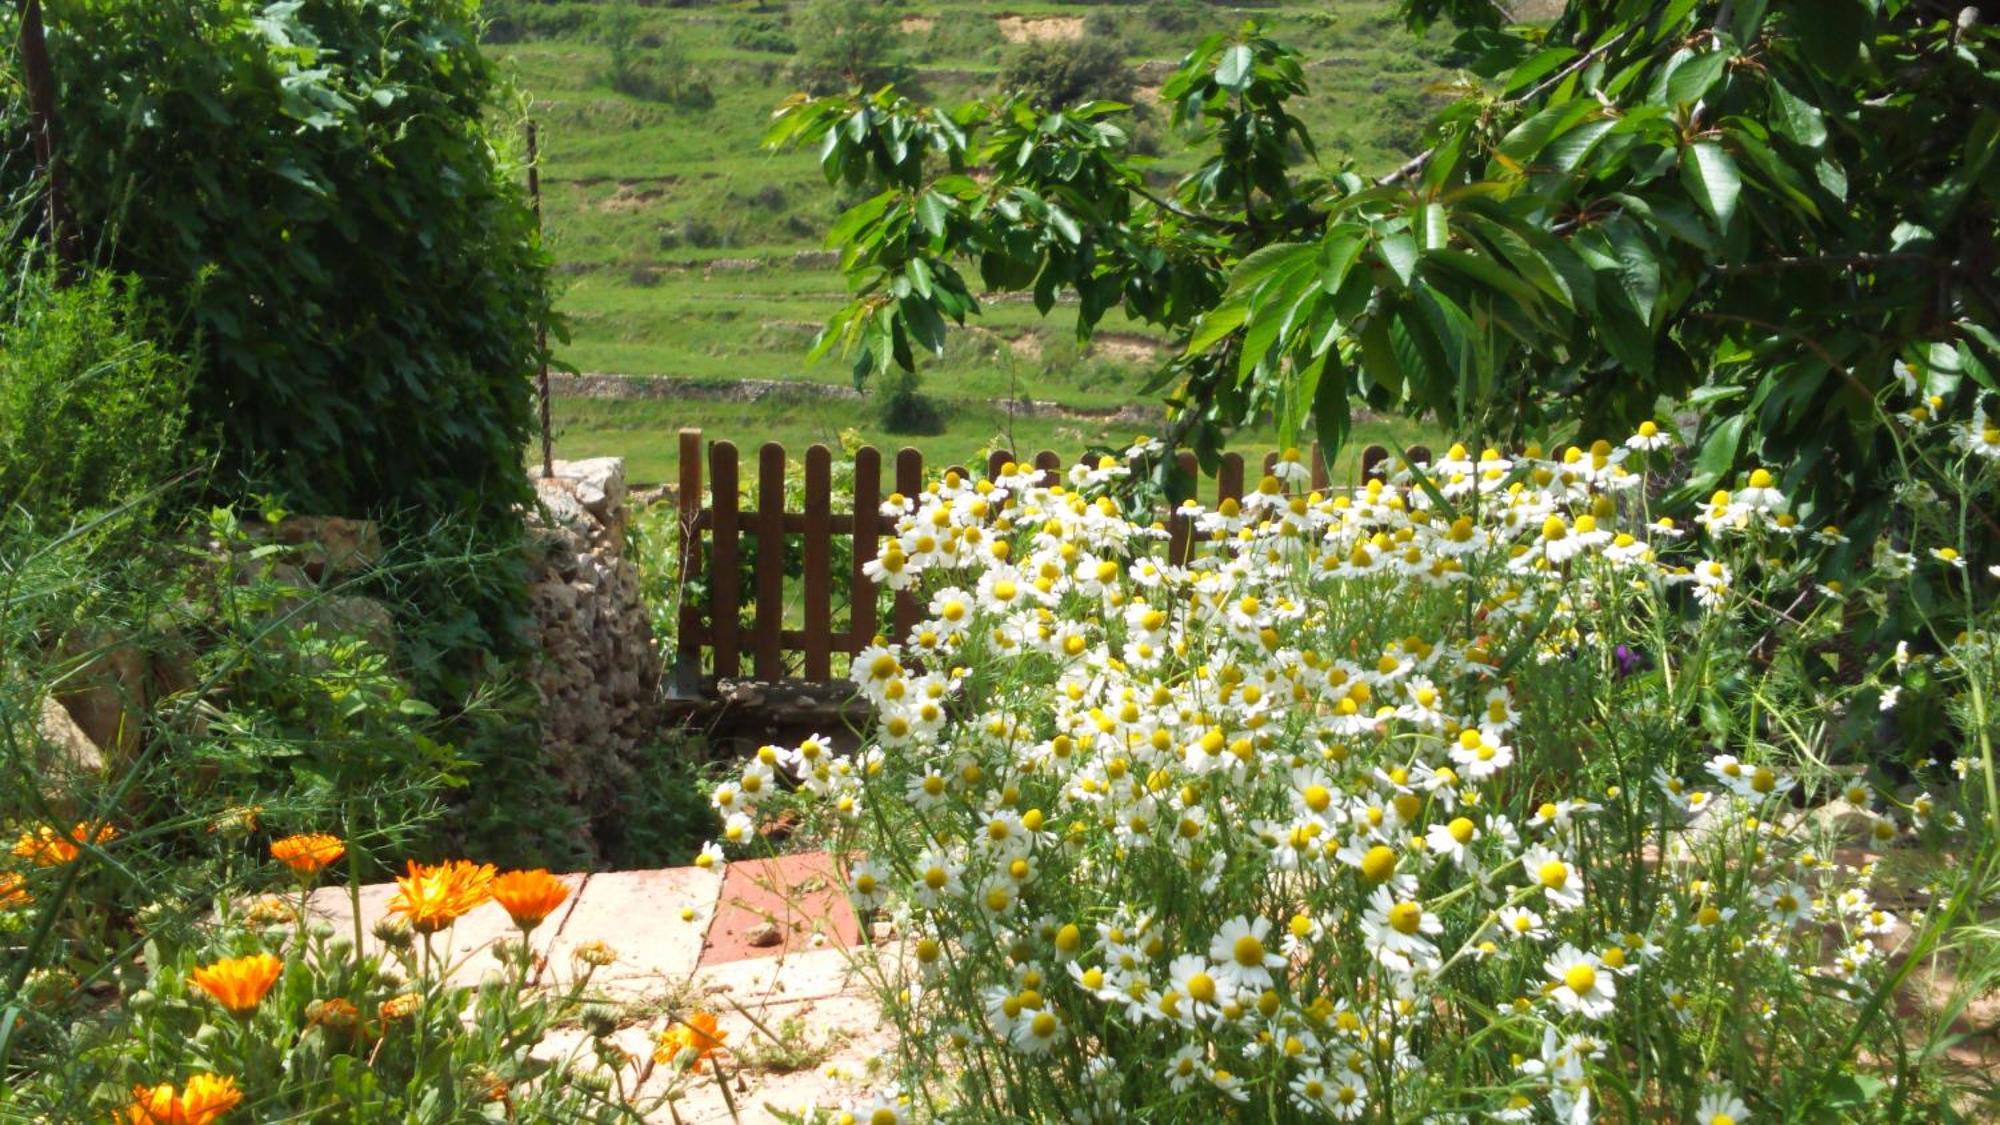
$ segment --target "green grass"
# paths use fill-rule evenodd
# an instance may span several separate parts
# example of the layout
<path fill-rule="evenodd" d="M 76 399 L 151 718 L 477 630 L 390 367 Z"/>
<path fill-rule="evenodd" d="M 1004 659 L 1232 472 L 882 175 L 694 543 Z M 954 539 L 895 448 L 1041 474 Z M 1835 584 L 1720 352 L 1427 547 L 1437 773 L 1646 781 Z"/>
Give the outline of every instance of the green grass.
<path fill-rule="evenodd" d="M 566 287 L 559 304 L 572 330 L 558 357 L 580 371 L 712 380 L 756 379 L 847 383 L 847 366 L 836 358 L 810 365 L 804 358 L 818 327 L 845 297 L 841 276 L 812 253 L 848 200 L 824 183 L 812 152 L 768 153 L 759 144 L 772 108 L 790 91 L 784 55 L 734 45 L 750 20 L 788 22 L 802 3 L 723 3 L 638 7 L 639 33 L 679 45 L 717 97 L 712 108 L 693 110 L 626 97 L 603 83 L 609 55 L 592 30 L 607 4 L 568 0 L 530 7 L 566 28 L 554 36 L 494 46 L 540 128 L 546 238 Z M 1099 328 L 1113 340 L 1080 352 L 1065 308 L 1044 320 L 1026 303 L 990 303 L 973 330 L 954 334 L 945 355 L 924 365 L 925 391 L 946 410 L 946 432 L 910 440 L 936 462 L 970 458 L 1010 424 L 1000 400 L 1026 398 L 1091 409 L 1133 403 L 1152 362 L 1145 329 L 1113 314 Z M 1305 56 L 1312 91 L 1296 109 L 1312 128 L 1323 168 L 1387 169 L 1416 149 L 1425 88 L 1444 77 L 1445 30 L 1418 41 L 1396 23 L 1392 0 L 1289 1 L 1254 11 Z M 1228 30 L 1253 12 L 1219 5 L 1181 5 L 1197 22 L 1186 30 L 1162 30 L 1154 17 L 1168 5 L 921 1 L 898 5 L 903 17 L 932 23 L 903 37 L 903 52 L 925 97 L 945 103 L 989 92 L 1010 51 L 994 22 L 1002 16 L 1110 19 L 1133 65 L 1170 63 L 1210 31 Z M 854 428 L 884 447 L 904 441 L 874 431 L 872 406 L 858 402 L 760 403 L 558 401 L 559 449 L 569 455 L 622 454 L 635 481 L 671 479 L 677 428 L 690 424 L 747 446 L 772 437 L 796 449 Z M 1087 423 L 1016 419 L 1015 444 L 1073 455 L 1087 443 L 1131 438 L 1129 424 L 1110 434 Z M 1191 164 L 1158 111 L 1140 128 L 1161 144 L 1161 169 L 1175 173 Z M 1246 448 L 1270 435 L 1245 434 Z"/>
<path fill-rule="evenodd" d="M 847 401 L 737 403 L 663 400 L 609 401 L 559 397 L 552 412 L 557 457 L 618 456 L 626 459 L 629 479 L 638 482 L 672 482 L 678 479 L 678 432 L 683 427 L 700 429 L 705 440 L 728 440 L 738 446 L 744 484 L 755 482 L 756 450 L 767 441 L 784 445 L 795 471 L 809 445 L 824 444 L 840 455 L 844 434 L 888 452 L 910 445 L 922 449 L 928 466 L 980 465 L 991 449 L 1010 449 L 1026 457 L 1042 450 L 1055 451 L 1067 465 L 1088 447 L 1124 445 L 1142 434 L 1144 427 L 1009 416 L 997 409 L 969 411 L 951 418 L 945 434 L 915 438 L 887 433 L 877 426 L 869 403 Z M 1346 482 L 1356 478 L 1361 449 L 1374 442 L 1394 449 L 1439 441 L 1434 427 L 1399 419 L 1361 420 L 1333 465 L 1333 480 Z M 1239 435 L 1231 447 L 1250 461 L 1278 448 L 1274 432 L 1253 429 Z"/>

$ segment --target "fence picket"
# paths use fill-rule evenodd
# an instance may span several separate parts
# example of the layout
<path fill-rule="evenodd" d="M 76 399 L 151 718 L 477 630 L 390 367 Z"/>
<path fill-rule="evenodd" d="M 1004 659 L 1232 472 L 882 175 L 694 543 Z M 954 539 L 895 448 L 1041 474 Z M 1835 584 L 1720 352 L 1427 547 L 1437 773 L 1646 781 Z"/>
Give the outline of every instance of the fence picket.
<path fill-rule="evenodd" d="M 714 441 L 709 446 L 711 489 L 711 607 L 710 612 L 714 673 L 719 677 L 735 678 L 740 672 L 739 464 L 737 448 L 729 441 Z"/>
<path fill-rule="evenodd" d="M 1177 505 L 1168 516 L 1169 540 L 1169 562 L 1184 566 L 1191 554 L 1193 525 L 1191 518 Z M 1197 492 L 1199 487 L 1198 464 L 1197 459 L 1191 451 L 1181 450 L 1176 455 L 1177 474 L 1194 481 Z"/>
<path fill-rule="evenodd" d="M 1036 454 L 1033 461 L 1034 468 L 1041 474 L 1039 483 L 1046 486 L 1058 483 L 1062 478 L 1062 460 L 1054 451 L 1044 450 Z"/>
<path fill-rule="evenodd" d="M 1388 451 L 1380 445 L 1372 444 L 1364 449 L 1361 460 L 1361 469 L 1363 481 L 1384 479 L 1382 466 L 1389 456 Z"/>
<path fill-rule="evenodd" d="M 1234 500 L 1240 503 L 1244 494 L 1244 459 L 1240 453 L 1230 452 L 1222 455 L 1217 476 L 1217 495 L 1216 506 L 1220 507 L 1226 500 Z"/>
<path fill-rule="evenodd" d="M 923 492 L 923 464 L 921 452 L 911 446 L 898 451 L 895 468 L 896 492 L 907 498 L 914 498 Z M 910 632 L 922 618 L 923 607 L 911 592 L 904 590 L 895 593 L 893 612 L 893 634 L 890 639 L 899 642 L 907 638 Z"/>
<path fill-rule="evenodd" d="M 755 676 L 763 680 L 777 680 L 784 675 L 782 630 L 784 610 L 785 533 L 784 528 L 786 455 L 783 446 L 772 441 L 760 447 L 757 521 L 756 610 L 753 640 Z"/>
<path fill-rule="evenodd" d="M 803 673 L 807 680 L 823 681 L 831 678 L 830 648 L 832 635 L 831 584 L 831 453 L 825 445 L 813 444 L 805 454 L 804 598 L 804 650 Z"/>
<path fill-rule="evenodd" d="M 850 573 L 850 624 L 846 649 L 850 654 L 871 641 L 877 630 L 875 590 L 864 572 L 864 565 L 876 558 L 880 501 L 881 454 L 876 448 L 864 446 L 856 451 L 854 463 L 853 514 L 851 526 L 854 540 Z"/>

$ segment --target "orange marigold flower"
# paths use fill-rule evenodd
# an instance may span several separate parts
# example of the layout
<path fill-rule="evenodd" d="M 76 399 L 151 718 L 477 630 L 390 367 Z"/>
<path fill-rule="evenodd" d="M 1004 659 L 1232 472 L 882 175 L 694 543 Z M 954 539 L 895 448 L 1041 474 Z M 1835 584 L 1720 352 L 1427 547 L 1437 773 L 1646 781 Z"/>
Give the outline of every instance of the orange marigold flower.
<path fill-rule="evenodd" d="M 670 1028 L 661 1035 L 654 1057 L 656 1062 L 665 1065 L 673 1064 L 691 1050 L 693 1054 L 689 1069 L 695 1073 L 701 1073 L 703 1062 L 722 1050 L 728 1032 L 718 1031 L 716 1015 L 706 1012 L 696 1012 L 687 1020 Z"/>
<path fill-rule="evenodd" d="M 339 837 L 327 834 L 296 834 L 274 841 L 270 846 L 271 855 L 302 877 L 310 877 L 343 857 L 346 852 L 345 844 Z"/>
<path fill-rule="evenodd" d="M 400 994 L 382 1002 L 379 1010 L 381 1018 L 385 1023 L 406 1018 L 414 1014 L 422 1004 L 422 997 L 414 992 Z"/>
<path fill-rule="evenodd" d="M 0 873 L 0 909 L 12 909 L 32 904 L 33 898 L 26 888 L 26 879 L 17 873 Z"/>
<path fill-rule="evenodd" d="M 196 968 L 191 975 L 193 982 L 207 992 L 227 1010 L 236 1016 L 247 1016 L 256 1010 L 283 970 L 283 962 L 268 952 L 224 960 L 211 965 Z"/>
<path fill-rule="evenodd" d="M 359 1010 L 355 1004 L 343 997 L 331 997 L 313 1001 L 306 1009 L 306 1017 L 309 1026 L 323 1027 L 331 1031 L 351 1034 L 359 1026 L 361 1019 Z"/>
<path fill-rule="evenodd" d="M 131 1125 L 210 1125 L 241 1103 L 242 1094 L 233 1078 L 208 1074 L 193 1075 L 179 1091 L 171 1082 L 152 1087 L 136 1086 L 133 1091 L 133 1102 L 125 1117 Z"/>
<path fill-rule="evenodd" d="M 518 927 L 525 931 L 534 929 L 565 901 L 571 891 L 567 885 L 544 869 L 510 871 L 494 879 L 490 894 L 506 911 Z"/>
<path fill-rule="evenodd" d="M 495 874 L 494 865 L 458 860 L 438 865 L 420 865 L 412 861 L 407 864 L 407 875 L 397 879 L 398 891 L 387 906 L 390 912 L 404 916 L 416 932 L 428 934 L 445 928 L 489 898 Z"/>
<path fill-rule="evenodd" d="M 109 825 L 94 826 L 78 822 L 65 837 L 47 825 L 20 835 L 11 851 L 14 856 L 32 861 L 39 866 L 47 867 L 58 866 L 73 861 L 79 853 L 83 843 L 103 844 L 116 837 L 118 831 Z"/>

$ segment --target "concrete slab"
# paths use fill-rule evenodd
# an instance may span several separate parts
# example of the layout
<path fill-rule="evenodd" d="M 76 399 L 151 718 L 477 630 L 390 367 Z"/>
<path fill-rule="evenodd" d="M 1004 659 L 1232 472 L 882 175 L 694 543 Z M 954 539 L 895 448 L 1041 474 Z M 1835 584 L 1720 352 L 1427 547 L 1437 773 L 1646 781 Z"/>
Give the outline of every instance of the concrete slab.
<path fill-rule="evenodd" d="M 713 917 L 724 878 L 716 872 L 688 867 L 663 870 L 595 874 L 590 877 L 548 951 L 550 970 L 561 979 L 568 979 L 569 962 L 578 947 L 589 941 L 604 941 L 618 953 L 617 962 L 598 970 L 593 979 L 604 983 L 642 979 L 686 980 L 702 957 L 703 937 Z"/>
<path fill-rule="evenodd" d="M 875 1003 L 865 997 L 836 995 L 809 1000 L 773 1004 L 753 1010 L 756 1022 L 733 1010 L 723 1009 L 718 1015 L 730 1052 L 723 1057 L 718 1073 L 683 1077 L 659 1067 L 639 1093 L 641 1106 L 673 1088 L 679 1094 L 650 1120 L 697 1125 L 785 1120 L 777 1114 L 799 1115 L 811 1107 L 831 1108 L 859 1100 L 880 1080 L 880 1060 L 894 1050 L 893 1030 L 885 1029 Z M 784 1050 L 773 1050 L 765 1031 L 788 1037 Z M 730 1092 L 725 1098 L 721 1083 L 726 1083 Z"/>
<path fill-rule="evenodd" d="M 693 976 L 695 993 L 708 998 L 710 1008 L 719 1014 L 732 1010 L 731 1003 L 747 1007 L 808 1000 L 870 990 L 866 979 L 850 962 L 850 955 L 842 949 L 808 950 L 775 957 L 761 957 L 701 966 Z"/>

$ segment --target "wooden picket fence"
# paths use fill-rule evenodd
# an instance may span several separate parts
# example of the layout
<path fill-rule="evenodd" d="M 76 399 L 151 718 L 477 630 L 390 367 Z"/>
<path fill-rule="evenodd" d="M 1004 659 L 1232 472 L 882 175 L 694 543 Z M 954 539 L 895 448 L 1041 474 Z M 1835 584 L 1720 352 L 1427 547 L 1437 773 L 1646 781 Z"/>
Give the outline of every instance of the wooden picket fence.
<path fill-rule="evenodd" d="M 894 520 L 881 515 L 885 467 L 893 472 L 888 491 L 908 496 L 921 492 L 929 480 L 921 451 L 905 447 L 888 464 L 879 449 L 864 446 L 854 453 L 851 507 L 834 511 L 832 451 L 815 443 L 804 453 L 803 511 L 787 511 L 788 453 L 780 443 L 765 443 L 757 450 L 755 503 L 745 507 L 741 490 L 742 457 L 734 443 L 720 440 L 705 443 L 698 428 L 679 431 L 678 515 L 683 583 L 708 575 L 708 598 L 683 597 L 673 683 L 679 692 L 693 692 L 714 681 L 740 679 L 747 660 L 754 680 L 771 681 L 795 678 L 817 684 L 834 680 L 834 655 L 852 656 L 882 632 L 875 597 L 862 568 L 876 557 L 880 536 L 894 534 Z M 1213 482 L 1196 480 L 1210 507 L 1245 496 L 1245 461 L 1240 453 L 1225 453 Z M 802 537 L 802 628 L 785 628 L 787 537 Z M 1046 483 L 1058 479 L 1065 466 L 1056 452 L 1042 451 L 1030 458 L 994 451 L 983 470 L 993 480 L 1010 461 L 1035 468 Z M 834 539 L 852 537 L 854 545 L 844 575 L 848 624 L 836 629 Z M 903 637 L 923 617 L 924 605 L 909 592 L 895 595 L 889 631 Z M 755 615 L 747 628 L 740 622 L 744 596 L 741 573 L 745 533 L 756 536 L 751 569 Z M 1170 558 L 1186 559 L 1193 532 L 1192 521 L 1178 512 L 1167 515 Z M 1360 464 L 1363 478 L 1377 476 L 1390 451 L 1373 444 L 1364 450 Z M 1329 472 L 1315 445 L 1310 458 L 1312 488 L 1328 486 Z M 1405 452 L 1410 461 L 1428 463 L 1431 451 L 1418 445 Z M 1183 468 L 1194 475 L 1194 454 L 1179 453 Z M 1277 463 L 1275 452 L 1262 460 L 1265 474 Z M 930 470 L 968 475 L 963 465 Z"/>

